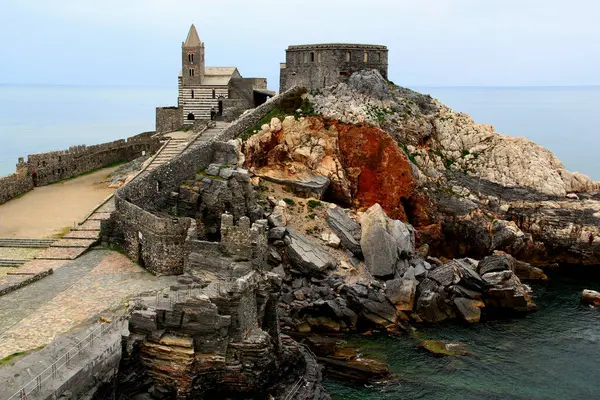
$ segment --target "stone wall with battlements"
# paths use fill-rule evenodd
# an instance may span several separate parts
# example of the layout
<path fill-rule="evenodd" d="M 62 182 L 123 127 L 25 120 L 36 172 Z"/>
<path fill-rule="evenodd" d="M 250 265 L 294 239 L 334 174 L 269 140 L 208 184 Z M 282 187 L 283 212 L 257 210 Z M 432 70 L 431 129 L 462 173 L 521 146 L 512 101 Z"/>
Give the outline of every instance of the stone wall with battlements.
<path fill-rule="evenodd" d="M 386 46 L 361 44 L 315 44 L 313 45 L 299 45 L 289 46 L 286 52 L 286 62 L 281 64 L 280 73 L 280 91 L 282 92 L 294 86 L 305 87 L 312 90 L 329 86 L 346 81 L 352 73 L 367 69 L 377 69 L 386 80 L 388 73 L 388 50 Z"/>
<path fill-rule="evenodd" d="M 189 218 L 180 218 L 169 215 L 164 211 L 173 209 L 176 205 L 181 184 L 196 177 L 198 171 L 204 170 L 222 154 L 222 142 L 238 137 L 261 120 L 268 113 L 279 106 L 282 98 L 299 89 L 293 88 L 243 115 L 213 139 L 197 146 L 193 146 L 169 162 L 141 175 L 136 179 L 115 192 L 116 210 L 111 220 L 102 222 L 102 236 L 104 241 L 122 246 L 130 257 L 138 262 L 151 272 L 158 274 L 180 274 L 184 267 L 185 244 L 189 228 L 193 220 Z M 226 235 L 225 243 L 229 242 Z"/>
<path fill-rule="evenodd" d="M 16 173 L 0 179 L 0 204 L 34 188 L 34 186 L 42 186 L 70 178 L 117 163 L 130 161 L 145 154 L 151 154 L 157 151 L 161 145 L 159 139 L 151 137 L 155 132 L 146 132 L 126 139 L 90 146 L 73 146 L 66 150 L 27 155 L 27 162 L 20 158 L 16 168 Z"/>

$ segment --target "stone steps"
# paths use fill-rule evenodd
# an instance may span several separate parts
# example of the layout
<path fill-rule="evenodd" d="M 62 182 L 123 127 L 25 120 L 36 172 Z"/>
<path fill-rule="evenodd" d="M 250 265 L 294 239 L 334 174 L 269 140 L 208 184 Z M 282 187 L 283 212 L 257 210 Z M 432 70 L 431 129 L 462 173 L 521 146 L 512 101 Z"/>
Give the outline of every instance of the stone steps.
<path fill-rule="evenodd" d="M 40 239 L 18 238 L 0 238 L 0 247 L 26 248 L 45 248 L 50 246 L 55 240 L 53 239 Z"/>
<path fill-rule="evenodd" d="M 0 259 L 0 267 L 11 267 L 20 266 L 26 263 L 31 260 L 16 260 L 4 259 Z"/>
<path fill-rule="evenodd" d="M 63 236 L 63 239 L 93 239 L 97 240 L 99 237 L 100 232 L 98 231 L 72 231 L 67 234 L 68 235 Z"/>
<path fill-rule="evenodd" d="M 51 247 L 44 250 L 36 256 L 36 259 L 41 260 L 74 260 L 88 250 L 88 247 Z"/>

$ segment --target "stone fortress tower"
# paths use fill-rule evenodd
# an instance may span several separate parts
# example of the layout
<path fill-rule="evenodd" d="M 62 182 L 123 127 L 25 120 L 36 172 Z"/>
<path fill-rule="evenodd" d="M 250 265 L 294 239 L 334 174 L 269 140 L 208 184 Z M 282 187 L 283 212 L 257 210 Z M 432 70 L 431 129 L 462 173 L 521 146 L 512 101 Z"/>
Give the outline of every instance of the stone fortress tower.
<path fill-rule="evenodd" d="M 315 44 L 311 45 L 290 45 L 286 51 L 286 62 L 280 65 L 280 93 L 294 86 L 298 86 L 315 89 L 336 84 L 345 81 L 354 72 L 367 69 L 377 69 L 387 80 L 388 72 L 388 50 L 386 46 L 378 45 L 352 44 Z"/>
<path fill-rule="evenodd" d="M 205 62 L 205 47 L 199 36 L 195 27 L 192 23 L 186 39 L 182 44 L 182 65 L 178 80 L 178 107 L 157 107 L 156 114 L 156 132 L 165 133 L 179 129 L 185 125 L 193 125 L 195 120 L 216 120 L 233 121 L 246 110 L 253 108 L 263 103 L 276 94 L 267 89 L 267 78 L 243 78 L 236 67 L 206 67 Z"/>

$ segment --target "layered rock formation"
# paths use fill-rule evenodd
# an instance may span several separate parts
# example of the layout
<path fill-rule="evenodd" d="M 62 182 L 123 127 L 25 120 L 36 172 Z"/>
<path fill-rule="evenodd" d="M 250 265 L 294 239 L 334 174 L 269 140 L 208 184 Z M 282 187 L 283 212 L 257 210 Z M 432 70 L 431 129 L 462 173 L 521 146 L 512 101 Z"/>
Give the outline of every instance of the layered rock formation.
<path fill-rule="evenodd" d="M 428 243 L 434 253 L 448 257 L 465 256 L 480 258 L 495 250 L 507 251 L 519 258 L 540 266 L 561 263 L 600 264 L 600 204 L 594 191 L 600 188 L 599 184 L 580 174 L 567 171 L 551 152 L 525 139 L 501 136 L 489 126 L 474 123 L 469 116 L 452 111 L 430 97 L 387 83 L 375 70 L 353 74 L 349 82 L 307 94 L 305 99 L 312 105 L 315 116 L 307 117 L 298 114 L 267 124 L 244 144 L 247 167 L 258 175 L 281 183 L 302 181 L 323 183 L 316 195 L 345 206 L 363 210 L 378 202 L 392 218 L 408 222 L 416 228 L 417 244 Z"/>

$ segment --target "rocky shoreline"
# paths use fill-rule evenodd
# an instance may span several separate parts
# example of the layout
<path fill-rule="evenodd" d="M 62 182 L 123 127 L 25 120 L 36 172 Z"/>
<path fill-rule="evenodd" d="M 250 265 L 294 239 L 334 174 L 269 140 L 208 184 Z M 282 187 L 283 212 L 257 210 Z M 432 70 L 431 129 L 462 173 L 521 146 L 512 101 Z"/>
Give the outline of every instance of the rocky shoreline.
<path fill-rule="evenodd" d="M 320 362 L 328 375 L 361 383 L 391 378 L 385 363 L 363 357 L 340 341 L 346 333 L 412 333 L 420 326 L 455 320 L 468 324 L 537 310 L 527 281 L 547 279 L 544 268 L 563 263 L 600 264 L 600 203 L 596 191 L 600 185 L 577 173 L 569 173 L 551 153 L 523 139 L 506 138 L 425 96 L 390 84 L 374 70 L 354 74 L 347 83 L 316 92 L 290 92 L 282 106 L 273 110 L 244 138 L 216 144 L 218 157 L 172 193 L 167 208 L 160 213 L 189 221 L 180 286 L 162 295 L 174 300 L 166 309 L 150 303 L 139 305 L 132 319 L 120 383 L 143 398 L 200 398 L 214 396 L 280 396 L 298 385 L 296 398 L 328 399 L 321 383 Z M 467 353 L 458 345 L 424 340 L 421 348 L 439 355 Z M 179 293 L 199 287 L 203 292 L 182 300 Z"/>

